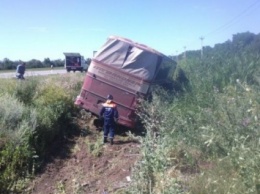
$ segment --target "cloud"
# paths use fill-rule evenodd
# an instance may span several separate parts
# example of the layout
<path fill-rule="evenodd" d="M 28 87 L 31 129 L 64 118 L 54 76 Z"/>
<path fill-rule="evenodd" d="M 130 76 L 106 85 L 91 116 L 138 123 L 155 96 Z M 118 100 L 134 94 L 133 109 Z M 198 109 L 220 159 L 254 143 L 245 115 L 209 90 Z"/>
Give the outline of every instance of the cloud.
<path fill-rule="evenodd" d="M 101 32 L 105 32 L 107 30 L 103 28 L 89 28 L 90 31 Z"/>
<path fill-rule="evenodd" d="M 83 32 L 87 31 L 96 32 L 104 32 L 107 30 L 103 28 L 89 28 L 85 29 L 81 28 L 70 28 L 69 31 L 72 32 Z"/>
<path fill-rule="evenodd" d="M 41 26 L 37 27 L 28 27 L 29 30 L 40 33 L 47 33 L 48 31 L 49 30 L 45 27 L 39 27 Z"/>

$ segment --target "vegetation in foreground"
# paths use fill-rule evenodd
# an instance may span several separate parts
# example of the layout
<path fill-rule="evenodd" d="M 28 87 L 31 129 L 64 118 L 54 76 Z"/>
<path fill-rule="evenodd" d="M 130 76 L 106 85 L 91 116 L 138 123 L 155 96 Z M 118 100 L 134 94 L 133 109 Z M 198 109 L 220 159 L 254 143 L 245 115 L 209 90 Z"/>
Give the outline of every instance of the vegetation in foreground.
<path fill-rule="evenodd" d="M 73 114 L 75 113 L 74 100 L 81 87 L 84 77 L 83 75 L 78 76 L 66 74 L 66 75 L 39 77 L 30 77 L 24 81 L 9 79 L 2 79 L 0 86 L 0 130 L 0 193 L 17 192 L 23 190 L 25 179 L 33 175 L 43 163 L 50 152 L 50 146 L 55 142 L 59 142 L 63 141 L 76 130 L 73 124 Z"/>
<path fill-rule="evenodd" d="M 198 52 L 188 52 L 187 59 L 183 58 L 180 63 L 190 81 L 190 87 L 186 87 L 186 92 L 176 96 L 160 90 L 153 95 L 152 103 L 144 102 L 140 112 L 140 116 L 147 131 L 146 137 L 142 139 L 142 159 L 135 168 L 133 182 L 127 193 L 160 193 L 171 194 L 175 193 L 202 194 L 216 193 L 221 194 L 260 194 L 260 97 L 259 93 L 260 89 L 260 46 L 260 36 L 249 33 L 234 34 L 233 41 L 218 45 L 213 49 L 206 48 L 202 60 Z"/>
<path fill-rule="evenodd" d="M 211 193 L 226 194 L 258 194 L 260 190 L 260 121 L 260 77 L 260 46 L 260 36 L 249 33 L 241 33 L 234 36 L 232 41 L 217 45 L 213 48 L 205 48 L 202 60 L 199 52 L 187 52 L 187 57 L 180 61 L 180 65 L 189 79 L 189 86 L 184 87 L 185 91 L 176 95 L 171 94 L 159 89 L 154 93 L 152 102 L 142 102 L 139 115 L 146 130 L 146 137 L 139 137 L 141 144 L 141 159 L 134 168 L 131 185 L 121 192 L 126 193 L 205 194 Z M 73 102 L 82 84 L 83 77 L 73 77 L 73 75 L 66 75 L 66 77 L 50 77 L 37 80 L 33 78 L 24 82 L 20 82 L 16 80 L 2 80 L 0 86 L 0 123 L 1 127 L 0 140 L 0 187 L 3 193 L 11 189 L 19 191 L 21 187 L 19 180 L 34 173 L 48 152 L 47 145 L 58 138 L 65 138 L 73 129 L 73 115 L 74 109 Z"/>

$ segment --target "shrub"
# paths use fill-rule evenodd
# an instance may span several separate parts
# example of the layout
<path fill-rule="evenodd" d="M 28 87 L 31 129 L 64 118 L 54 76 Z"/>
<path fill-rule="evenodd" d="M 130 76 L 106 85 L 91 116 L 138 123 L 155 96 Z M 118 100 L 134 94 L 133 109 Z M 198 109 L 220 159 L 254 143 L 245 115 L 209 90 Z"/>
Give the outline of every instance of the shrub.
<path fill-rule="evenodd" d="M 35 132 L 36 122 L 35 109 L 27 109 L 24 104 L 20 102 L 13 96 L 7 94 L 0 96 L 1 103 L 0 106 L 0 124 L 1 128 L 0 139 L 1 144 L 0 145 L 0 170 L 1 175 L 0 178 L 1 192 L 5 192 L 13 186 L 16 181 L 22 177 L 24 177 L 28 174 L 28 170 L 32 172 L 34 164 L 33 158 L 35 155 L 34 149 L 30 145 L 30 140 Z"/>
<path fill-rule="evenodd" d="M 65 137 L 69 135 L 74 128 L 72 126 L 72 117 L 76 109 L 73 104 L 76 96 L 73 96 L 78 88 L 77 86 L 80 79 L 74 79 L 73 77 L 74 81 L 69 80 L 67 76 L 62 76 L 58 78 L 51 76 L 43 82 L 38 88 L 33 100 L 33 105 L 37 111 L 37 122 L 38 120 L 37 132 L 34 139 L 34 145 L 41 158 L 45 156 L 48 146 L 54 141 L 59 141 Z"/>
<path fill-rule="evenodd" d="M 143 102 L 140 117 L 147 132 L 142 141 L 141 153 L 143 158 L 134 168 L 132 187 L 128 188 L 130 193 L 166 193 L 170 191 L 174 193 L 256 193 L 260 193 L 259 159 L 260 155 L 259 142 L 260 135 L 259 128 L 260 104 L 258 79 L 256 79 L 259 72 L 259 61 L 250 55 L 236 55 L 218 60 L 210 60 L 185 62 L 183 68 L 189 80 L 190 89 L 177 97 L 159 90 L 158 95 L 154 94 L 151 102 Z"/>
<path fill-rule="evenodd" d="M 0 134 L 0 193 L 18 192 L 23 189 L 17 187 L 17 182 L 33 174 L 40 166 L 46 157 L 52 144 L 56 141 L 61 141 L 68 136 L 75 127 L 73 125 L 73 115 L 76 109 L 73 104 L 75 98 L 80 89 L 79 86 L 82 84 L 83 76 L 64 75 L 58 75 L 54 76 L 41 77 L 33 78 L 29 78 L 24 81 L 10 80 L 1 80 L 0 87 L 0 98 L 1 102 L 0 107 L 0 125 L 1 129 Z"/>

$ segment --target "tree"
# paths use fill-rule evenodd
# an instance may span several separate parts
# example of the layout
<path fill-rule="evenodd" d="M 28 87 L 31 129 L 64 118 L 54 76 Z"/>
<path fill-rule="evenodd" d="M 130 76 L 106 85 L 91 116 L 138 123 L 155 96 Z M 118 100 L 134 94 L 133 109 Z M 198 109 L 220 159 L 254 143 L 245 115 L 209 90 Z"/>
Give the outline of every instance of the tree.
<path fill-rule="evenodd" d="M 2 68 L 5 69 L 12 69 L 13 67 L 13 62 L 7 58 L 4 58 L 2 65 Z"/>
<path fill-rule="evenodd" d="M 27 67 L 30 68 L 42 68 L 43 67 L 43 63 L 39 60 L 33 59 L 27 62 Z"/>
<path fill-rule="evenodd" d="M 46 67 L 50 67 L 52 64 L 53 66 L 53 64 L 49 58 L 45 58 L 43 62 L 43 66 Z"/>

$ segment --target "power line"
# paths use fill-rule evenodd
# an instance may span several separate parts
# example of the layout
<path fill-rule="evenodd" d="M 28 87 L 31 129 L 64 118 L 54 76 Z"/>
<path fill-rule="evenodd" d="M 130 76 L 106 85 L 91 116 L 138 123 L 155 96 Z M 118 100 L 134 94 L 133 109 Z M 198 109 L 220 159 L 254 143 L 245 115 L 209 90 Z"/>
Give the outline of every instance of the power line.
<path fill-rule="evenodd" d="M 225 29 L 225 28 L 229 27 L 249 11 L 255 8 L 256 9 L 257 9 L 259 5 L 257 5 L 260 1 L 258 0 L 256 0 L 245 9 L 233 18 L 226 23 L 212 31 L 208 33 L 204 36 L 199 37 L 199 38 L 201 41 L 201 59 L 203 56 L 203 41 L 205 38 L 205 37 L 209 36 L 209 35 L 221 30 Z M 184 52 L 186 52 L 186 47 L 185 50 Z M 186 53 L 185 54 L 186 56 Z"/>
<path fill-rule="evenodd" d="M 205 36 L 209 36 L 209 35 L 221 30 L 227 28 L 225 27 L 229 27 L 235 22 L 242 16 L 246 13 L 258 3 L 260 2 L 259 0 L 257 0 L 251 4 L 245 9 L 237 15 L 232 19 L 226 23 L 214 30 L 206 34 Z"/>

